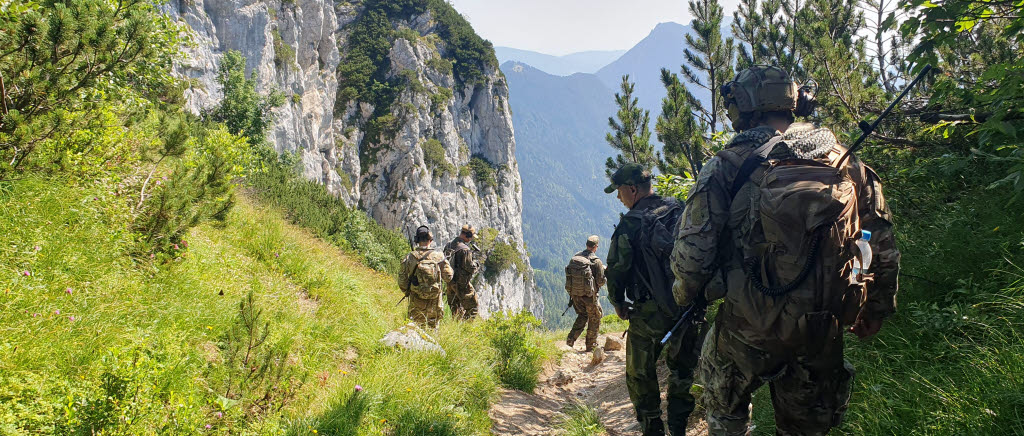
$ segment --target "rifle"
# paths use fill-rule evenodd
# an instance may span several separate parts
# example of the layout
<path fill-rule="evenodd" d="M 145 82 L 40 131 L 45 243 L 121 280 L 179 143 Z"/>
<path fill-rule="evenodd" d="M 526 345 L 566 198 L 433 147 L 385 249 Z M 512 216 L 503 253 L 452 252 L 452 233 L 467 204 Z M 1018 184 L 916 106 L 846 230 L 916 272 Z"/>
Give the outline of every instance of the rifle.
<path fill-rule="evenodd" d="M 402 299 L 399 300 L 395 307 L 399 307 L 402 302 L 408 298 L 408 294 L 405 294 Z"/>
<path fill-rule="evenodd" d="M 924 77 L 933 67 L 928 63 L 915 78 L 897 97 L 879 116 L 874 122 L 870 124 L 863 120 L 857 125 L 863 133 L 841 158 L 836 166 L 837 168 L 841 168 L 847 158 L 854 152 L 861 147 L 864 141 L 870 136 L 880 123 L 882 119 L 886 118 L 895 107 Z"/>
<path fill-rule="evenodd" d="M 699 313 L 702 316 L 707 306 L 707 301 L 701 294 L 689 307 L 687 310 L 671 329 L 666 334 L 660 342 L 661 345 L 665 345 L 679 328 L 680 329 L 683 325 L 696 324 L 701 321 L 696 319 Z"/>
<path fill-rule="evenodd" d="M 564 317 L 568 311 L 569 309 L 573 307 L 573 306 L 571 299 L 568 303 L 567 308 L 563 311 L 564 312 L 560 315 Z"/>

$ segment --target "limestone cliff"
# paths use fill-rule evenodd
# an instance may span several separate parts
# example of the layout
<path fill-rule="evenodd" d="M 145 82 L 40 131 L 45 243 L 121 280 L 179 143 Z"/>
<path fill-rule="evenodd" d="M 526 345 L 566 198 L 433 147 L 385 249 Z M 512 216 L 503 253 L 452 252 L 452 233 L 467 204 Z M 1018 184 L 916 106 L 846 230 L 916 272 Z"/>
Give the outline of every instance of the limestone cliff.
<path fill-rule="evenodd" d="M 443 1 L 430 0 L 374 1 L 337 3 L 327 0 L 173 0 L 164 7 L 194 30 L 194 44 L 185 49 L 189 58 L 177 71 L 198 85 L 187 92 L 189 108 L 197 112 L 217 104 L 222 96 L 214 78 L 219 60 L 226 50 L 238 50 L 247 60 L 247 69 L 256 76 L 262 91 L 280 90 L 289 98 L 275 113 L 276 121 L 268 137 L 278 152 L 299 154 L 305 176 L 318 181 L 353 206 L 362 208 L 383 225 L 409 234 L 422 223 L 433 228 L 438 245 L 450 241 L 465 222 L 482 230 L 480 263 L 490 269 L 476 278 L 483 312 L 526 309 L 539 314 L 544 306 L 535 288 L 522 234 L 522 196 L 507 85 L 496 63 L 485 59 L 477 65 L 459 64 L 467 36 L 455 33 L 450 24 L 462 19 Z M 353 72 L 367 46 L 384 52 L 367 65 L 368 79 Z"/>

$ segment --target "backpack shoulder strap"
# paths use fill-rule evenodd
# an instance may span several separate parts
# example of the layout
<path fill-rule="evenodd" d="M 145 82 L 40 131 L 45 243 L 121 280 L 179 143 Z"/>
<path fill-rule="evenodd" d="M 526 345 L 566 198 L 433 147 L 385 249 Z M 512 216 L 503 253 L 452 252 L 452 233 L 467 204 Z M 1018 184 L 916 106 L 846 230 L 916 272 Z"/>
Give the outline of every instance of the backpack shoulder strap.
<path fill-rule="evenodd" d="M 754 171 L 766 160 L 768 155 L 777 144 L 783 140 L 782 135 L 774 137 L 761 146 L 754 150 L 752 154 L 743 162 L 734 180 L 730 189 L 730 198 L 734 198 L 742 186 L 747 182 Z"/>

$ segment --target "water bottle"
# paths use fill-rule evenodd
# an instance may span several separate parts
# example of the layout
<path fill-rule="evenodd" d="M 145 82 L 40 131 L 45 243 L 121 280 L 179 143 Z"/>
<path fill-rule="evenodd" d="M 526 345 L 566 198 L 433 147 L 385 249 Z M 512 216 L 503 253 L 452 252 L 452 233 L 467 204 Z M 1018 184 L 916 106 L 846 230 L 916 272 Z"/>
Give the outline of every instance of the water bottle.
<path fill-rule="evenodd" d="M 860 255 L 854 257 L 853 272 L 854 276 L 859 279 L 862 274 L 867 274 L 872 261 L 872 250 L 869 243 L 872 233 L 867 230 L 861 230 L 862 236 L 861 238 L 855 241 L 855 243 L 859 250 Z"/>

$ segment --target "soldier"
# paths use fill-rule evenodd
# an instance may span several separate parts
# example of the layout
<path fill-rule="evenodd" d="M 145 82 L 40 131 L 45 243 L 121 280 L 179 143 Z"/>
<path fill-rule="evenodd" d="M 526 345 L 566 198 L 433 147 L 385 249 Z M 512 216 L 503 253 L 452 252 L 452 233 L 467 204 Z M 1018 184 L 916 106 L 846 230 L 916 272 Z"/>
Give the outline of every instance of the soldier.
<path fill-rule="evenodd" d="M 475 229 L 470 225 L 464 225 L 456 238 L 444 248 L 445 254 L 454 269 L 454 277 L 446 290 L 446 298 L 453 317 L 457 319 L 471 319 L 476 317 L 477 313 L 478 303 L 474 288 L 471 282 L 478 269 L 478 265 L 474 259 L 469 245 L 475 237 Z"/>
<path fill-rule="evenodd" d="M 441 302 L 442 284 L 452 280 L 453 271 L 442 253 L 429 248 L 433 241 L 433 236 L 426 226 L 422 226 L 416 231 L 415 240 L 417 247 L 402 261 L 402 268 L 398 279 L 400 288 L 405 294 L 409 301 L 408 308 L 408 315 L 416 324 L 436 328 L 438 323 L 443 316 L 443 307 Z"/>
<path fill-rule="evenodd" d="M 565 287 L 570 296 L 572 306 L 577 315 L 576 319 L 567 337 L 566 344 L 572 347 L 586 325 L 587 329 L 585 349 L 588 353 L 596 346 L 602 314 L 598 296 L 599 290 L 605 283 L 604 266 L 596 254 L 599 242 L 599 237 L 594 235 L 587 238 L 586 249 L 574 255 L 566 269 L 566 283 Z"/>
<path fill-rule="evenodd" d="M 676 229 L 682 208 L 674 198 L 663 198 L 652 193 L 651 175 L 638 164 L 630 163 L 623 166 L 613 174 L 605 193 L 618 192 L 618 198 L 630 211 L 621 218 L 611 239 L 606 273 L 609 299 L 621 319 L 629 319 L 628 336 L 626 343 L 626 385 L 644 436 L 665 434 L 656 364 L 663 348 L 659 342 L 671 328 L 680 314 L 671 294 L 672 281 L 668 263 L 673 240 L 673 232 L 663 227 L 651 227 L 651 217 L 661 217 L 656 221 Z M 673 336 L 667 345 L 666 361 L 669 371 L 667 395 L 668 407 L 668 428 L 672 435 L 684 435 L 689 414 L 693 411 L 695 402 L 690 392 L 702 335 L 700 329 L 690 328 L 683 334 Z M 662 242 L 664 252 L 660 257 L 647 255 L 654 238 Z M 649 234 L 659 228 L 658 234 Z"/>
<path fill-rule="evenodd" d="M 704 166 L 689 197 L 671 258 L 676 281 L 672 288 L 678 304 L 686 305 L 702 292 L 708 301 L 725 297 L 705 342 L 698 374 L 706 389 L 700 400 L 706 409 L 710 435 L 750 435 L 751 395 L 765 383 L 771 385 L 777 434 L 823 435 L 840 422 L 849 402 L 853 368 L 843 358 L 843 326 L 863 339 L 878 332 L 884 319 L 894 312 L 900 254 L 894 245 L 891 214 L 884 200 L 878 175 L 855 157 L 844 163 L 840 157 L 845 151 L 832 132 L 803 123 L 794 124 L 795 116 L 809 116 L 815 104 L 811 87 L 798 88 L 785 71 L 772 67 L 751 67 L 721 88 L 730 119 L 738 133 L 726 148 Z M 867 274 L 853 274 L 856 242 L 864 229 L 876 254 Z"/>

